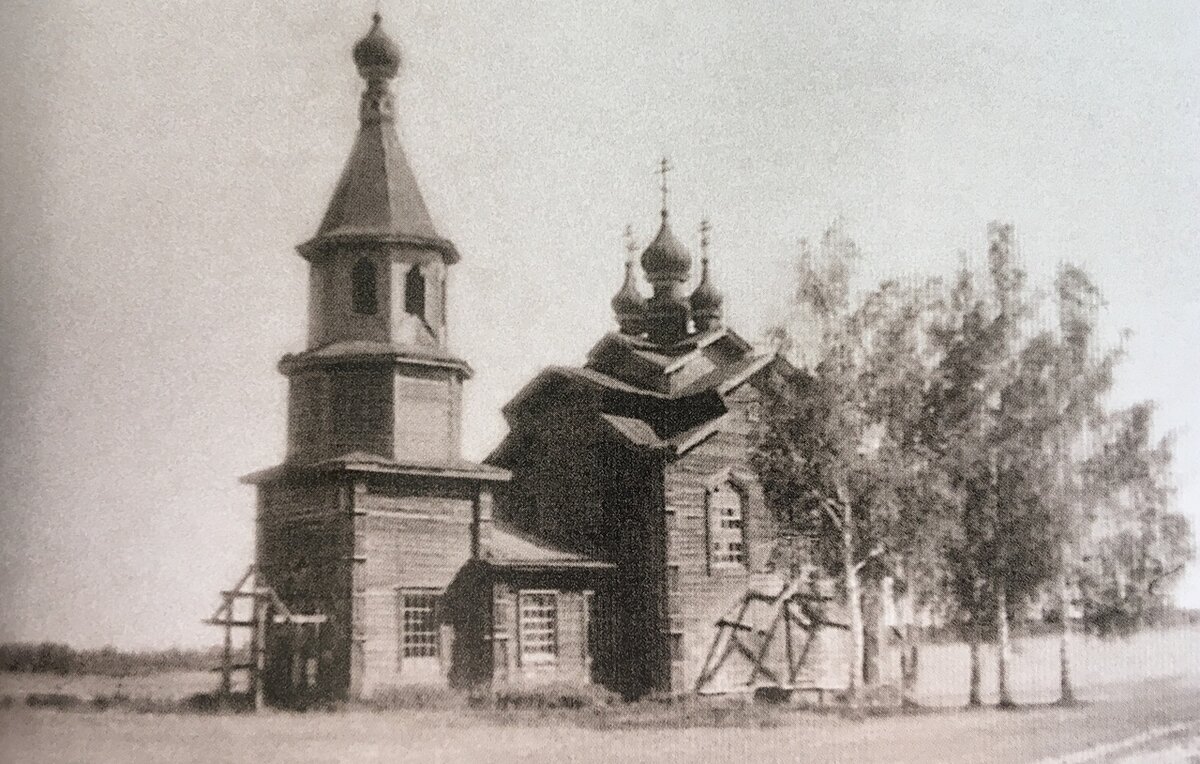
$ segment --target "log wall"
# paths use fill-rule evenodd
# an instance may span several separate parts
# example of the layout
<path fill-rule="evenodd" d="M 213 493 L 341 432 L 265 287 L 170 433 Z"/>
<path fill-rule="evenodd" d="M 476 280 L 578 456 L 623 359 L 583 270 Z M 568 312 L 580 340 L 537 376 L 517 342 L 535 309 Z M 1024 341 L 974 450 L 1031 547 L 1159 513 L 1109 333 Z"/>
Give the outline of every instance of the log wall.
<path fill-rule="evenodd" d="M 400 598 L 406 593 L 429 593 L 443 597 L 472 554 L 471 523 L 479 489 L 471 484 L 415 480 L 389 482 L 358 480 L 353 493 L 354 532 L 353 622 L 360 695 L 367 697 L 395 686 L 414 683 L 445 683 L 451 667 L 455 636 L 451 627 L 442 631 L 438 659 L 402 657 L 403 624 Z"/>
<path fill-rule="evenodd" d="M 664 626 L 665 638 L 672 641 L 671 687 L 675 692 L 692 690 L 708 651 L 717 633 L 715 622 L 739 601 L 750 585 L 753 572 L 762 570 L 778 529 L 765 504 L 762 489 L 750 460 L 762 395 L 752 384 L 745 384 L 725 398 L 729 411 L 723 418 L 718 432 L 668 466 L 665 473 L 666 496 L 665 508 L 667 584 Z M 746 564 L 716 562 L 711 547 L 709 489 L 729 480 L 743 496 L 743 530 Z"/>

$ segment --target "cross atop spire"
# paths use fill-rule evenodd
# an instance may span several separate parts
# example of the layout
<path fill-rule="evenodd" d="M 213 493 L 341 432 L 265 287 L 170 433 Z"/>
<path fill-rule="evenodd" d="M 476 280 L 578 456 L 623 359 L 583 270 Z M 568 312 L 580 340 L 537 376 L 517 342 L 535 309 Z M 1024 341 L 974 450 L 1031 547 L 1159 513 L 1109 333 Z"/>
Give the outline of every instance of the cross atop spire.
<path fill-rule="evenodd" d="M 674 169 L 666 155 L 661 158 L 657 172 L 661 178 L 660 186 L 662 197 L 662 202 L 661 213 L 664 220 L 668 215 L 668 197 L 669 191 L 667 179 L 668 173 Z"/>
<path fill-rule="evenodd" d="M 710 242 L 709 235 L 711 228 L 708 218 L 705 217 L 701 220 L 699 229 L 700 233 L 700 241 L 702 261 L 707 262 L 708 258 L 708 247 Z"/>
<path fill-rule="evenodd" d="M 627 254 L 627 262 L 633 262 L 637 253 L 639 246 L 635 238 L 632 225 L 628 224 L 625 229 L 624 233 L 625 247 Z"/>

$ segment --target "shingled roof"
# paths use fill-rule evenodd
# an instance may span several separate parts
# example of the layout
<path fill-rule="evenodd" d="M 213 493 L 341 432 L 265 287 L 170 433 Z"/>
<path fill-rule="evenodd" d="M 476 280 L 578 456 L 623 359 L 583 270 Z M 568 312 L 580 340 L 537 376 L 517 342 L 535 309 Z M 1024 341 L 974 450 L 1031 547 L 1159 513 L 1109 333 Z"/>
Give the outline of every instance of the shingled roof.
<path fill-rule="evenodd" d="M 663 450 L 682 454 L 717 431 L 728 409 L 724 397 L 774 363 L 790 369 L 774 352 L 758 350 L 730 330 L 724 328 L 694 336 L 669 348 L 619 333 L 609 333 L 593 348 L 584 367 L 547 367 L 504 407 L 504 414 L 513 426 L 529 410 L 545 401 L 576 400 L 579 407 L 595 412 L 597 424 L 625 443 L 638 449 Z M 488 461 L 503 464 L 518 435 L 511 435 L 495 450 Z"/>
<path fill-rule="evenodd" d="M 435 250 L 449 263 L 458 262 L 459 256 L 453 244 L 439 236 L 395 129 L 392 101 L 387 82 L 398 73 L 401 58 L 399 48 L 380 28 L 380 18 L 376 15 L 371 31 L 354 48 L 354 60 L 367 85 L 360 108 L 360 127 L 348 160 L 337 183 L 327 210 L 314 237 L 298 248 L 306 258 L 323 251 L 328 244 L 351 243 L 391 243 Z"/>
<path fill-rule="evenodd" d="M 310 248 L 318 243 L 336 241 L 383 240 L 438 249 L 449 262 L 458 262 L 459 256 L 453 245 L 438 234 L 404 151 L 391 122 L 375 122 L 362 125 L 324 217 L 313 240 L 301 248 Z"/>

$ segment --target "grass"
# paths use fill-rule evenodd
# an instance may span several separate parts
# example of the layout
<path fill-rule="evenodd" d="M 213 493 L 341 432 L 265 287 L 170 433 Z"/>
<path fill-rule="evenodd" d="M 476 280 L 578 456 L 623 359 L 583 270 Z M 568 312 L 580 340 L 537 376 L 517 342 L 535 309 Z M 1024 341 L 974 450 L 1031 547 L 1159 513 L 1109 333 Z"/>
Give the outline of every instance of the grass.
<path fill-rule="evenodd" d="M 338 712 L 220 715 L 191 713 L 146 715 L 123 712 L 59 711 L 16 707 L 0 713 L 0 762 L 95 761 L 199 763 L 249 761 L 265 764 L 277 762 L 466 761 L 550 761 L 595 762 L 659 760 L 772 762 L 793 760 L 876 762 L 936 761 L 979 762 L 1031 761 L 1125 739 L 1150 729 L 1200 719 L 1200 679 L 1188 683 L 1165 679 L 1108 686 L 1084 707 L 1066 710 L 1038 705 L 1017 713 L 986 709 L 970 713 L 930 710 L 918 716 L 870 717 L 853 722 L 834 713 L 815 713 L 788 707 L 721 704 L 702 699 L 677 704 L 652 702 L 614 706 L 595 715 L 564 710 L 406 710 L 397 713 L 352 706 Z"/>
<path fill-rule="evenodd" d="M 378 713 L 425 710 L 455 713 L 475 723 L 498 725 L 543 725 L 548 723 L 599 729 L 714 727 L 771 727 L 793 722 L 799 710 L 810 715 L 847 714 L 855 718 L 912 715 L 915 710 L 900 708 L 894 687 L 872 689 L 852 713 L 838 708 L 814 708 L 776 697 L 774 702 L 752 703 L 741 697 L 653 697 L 627 704 L 602 688 L 564 685 L 503 688 L 470 696 L 443 687 L 413 686 L 387 690 L 362 703 L 340 704 L 322 710 L 354 710 Z M 249 707 L 244 692 L 233 706 L 221 707 L 211 695 L 218 679 L 210 672 L 178 672 L 134 677 L 74 676 L 20 673 L 0 674 L 0 708 L 11 708 L 17 705 L 75 711 L 122 711 L 156 714 L 232 713 Z M 1072 652 L 1080 691 L 1111 682 L 1187 674 L 1200 676 L 1200 652 L 1193 649 L 1200 636 L 1195 628 L 1143 633 L 1127 640 L 1078 639 Z M 1018 639 L 1012 662 L 1012 688 L 1021 707 L 1042 707 L 1057 701 L 1057 646 L 1053 636 Z M 924 648 L 918 694 L 923 707 L 966 707 L 966 651 L 963 645 L 932 645 Z M 984 700 L 994 702 L 994 668 L 984 665 Z M 985 663 L 992 659 L 989 649 L 984 651 Z"/>

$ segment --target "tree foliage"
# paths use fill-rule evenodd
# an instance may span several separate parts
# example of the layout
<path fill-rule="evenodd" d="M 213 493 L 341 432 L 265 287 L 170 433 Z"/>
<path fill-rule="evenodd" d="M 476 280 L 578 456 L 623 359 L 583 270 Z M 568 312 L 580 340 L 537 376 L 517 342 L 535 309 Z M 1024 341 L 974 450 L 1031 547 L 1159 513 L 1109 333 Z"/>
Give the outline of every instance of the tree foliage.
<path fill-rule="evenodd" d="M 1162 602 L 1170 582 L 1193 555 L 1186 518 L 1169 511 L 1171 440 L 1153 441 L 1148 404 L 1113 413 L 1105 405 L 1122 349 L 1099 347 L 1097 339 L 1099 291 L 1083 269 L 1067 265 L 1057 272 L 1051 305 L 1029 286 L 1015 255 L 1011 226 L 992 226 L 986 268 L 963 267 L 948 281 L 933 279 L 908 287 L 891 280 L 855 293 L 860 251 L 835 223 L 815 246 L 801 245 L 790 314 L 772 333 L 784 353 L 803 370 L 791 395 L 780 397 L 768 410 L 766 431 L 754 457 L 769 503 L 785 527 L 811 537 L 820 563 L 841 580 L 852 612 L 860 583 L 891 575 L 918 606 L 955 615 L 977 639 L 989 632 L 1007 640 L 1008 621 L 1045 602 L 1055 582 L 1073 581 L 1090 624 L 1146 619 Z"/>

